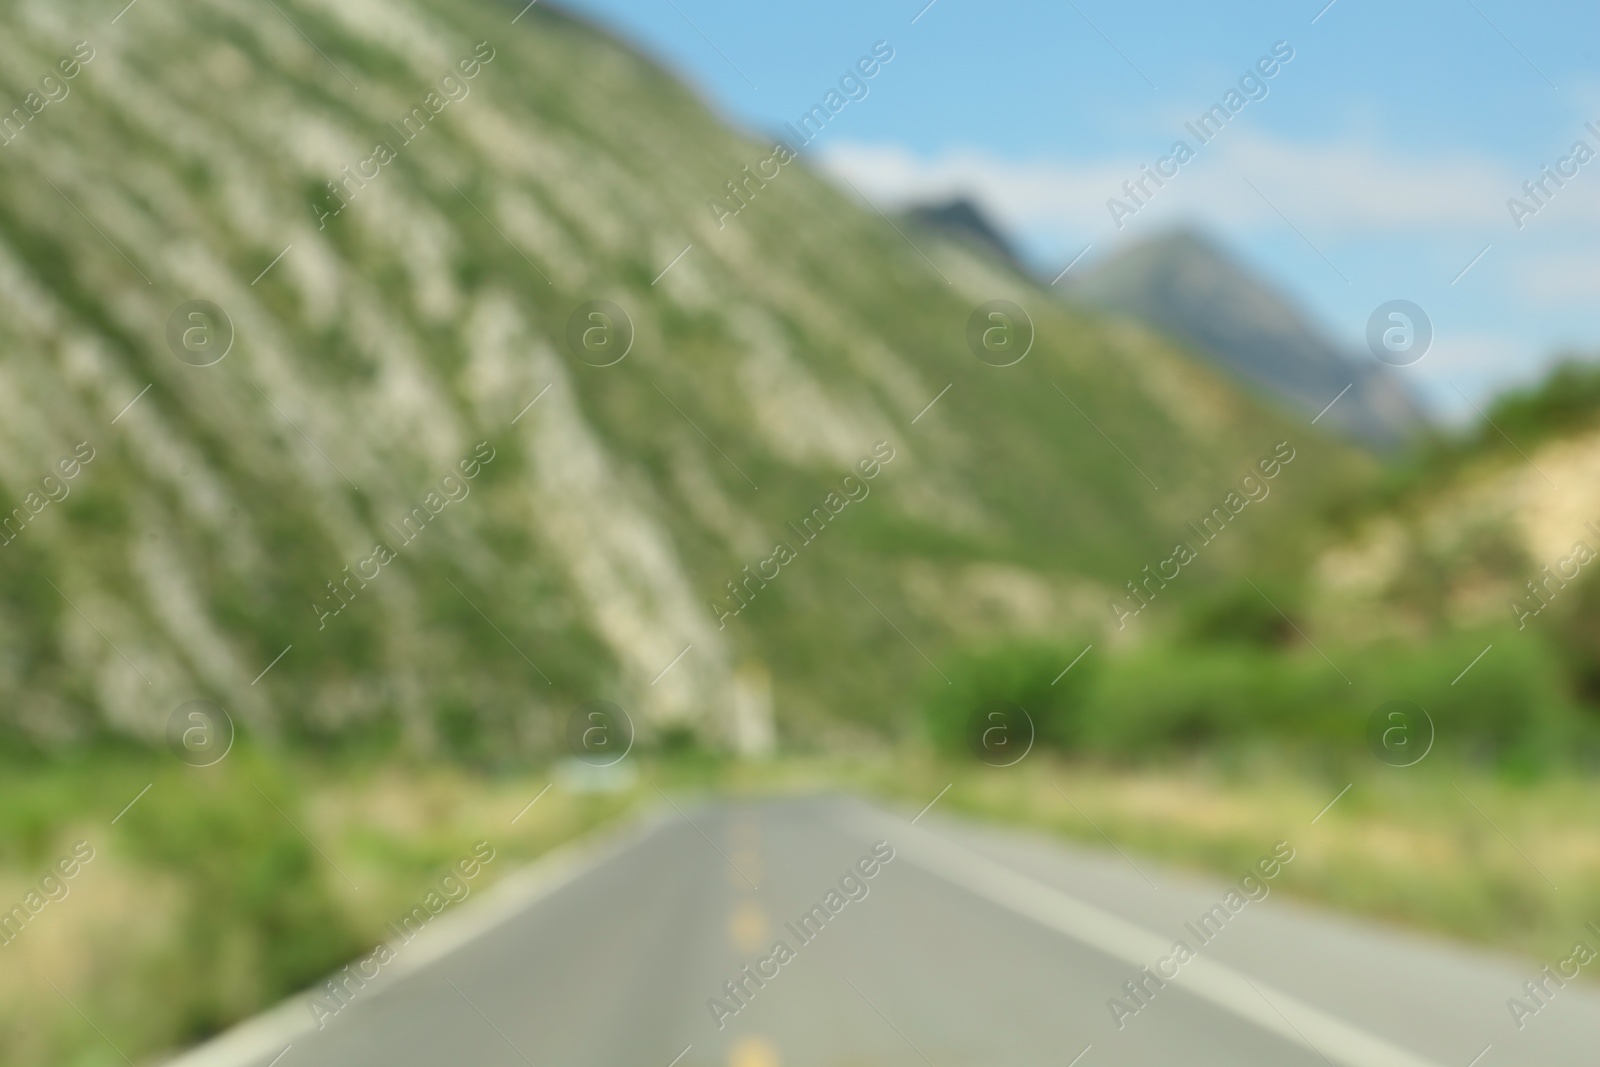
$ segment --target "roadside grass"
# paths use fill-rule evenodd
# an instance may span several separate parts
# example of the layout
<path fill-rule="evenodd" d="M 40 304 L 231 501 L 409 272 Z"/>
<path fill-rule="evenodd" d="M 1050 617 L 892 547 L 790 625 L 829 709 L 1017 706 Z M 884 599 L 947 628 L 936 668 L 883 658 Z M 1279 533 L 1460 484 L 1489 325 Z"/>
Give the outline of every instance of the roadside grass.
<path fill-rule="evenodd" d="M 1600 779 L 1555 770 L 1533 779 L 1518 771 L 1432 758 L 1406 769 L 1389 768 L 1369 759 L 1320 759 L 1267 749 L 1130 768 L 1036 751 L 1013 767 L 995 768 L 910 746 L 856 756 L 790 757 L 766 763 L 662 769 L 660 781 L 745 795 L 842 789 L 873 797 L 911 818 L 937 798 L 931 812 L 1044 833 L 1113 855 L 1111 844 L 1176 868 L 1233 880 L 1278 840 L 1293 843 L 1299 857 L 1282 875 L 1278 888 L 1303 901 L 1390 925 L 1422 930 L 1520 956 L 1537 965 L 1570 955 L 1574 940 L 1590 939 L 1585 923 L 1600 923 Z"/>
<path fill-rule="evenodd" d="M 579 796 L 555 787 L 527 808 L 551 779 L 543 769 L 492 779 L 455 765 L 343 765 L 243 749 L 213 768 L 186 768 L 164 753 L 114 752 L 75 757 L 43 765 L 5 765 L 0 785 L 0 909 L 20 903 L 80 840 L 95 854 L 0 950 L 0 1062 L 12 1067 L 106 1067 L 153 1063 L 311 986 L 392 935 L 387 928 L 434 892 L 447 899 L 440 881 L 485 841 L 495 856 L 465 887 L 469 897 L 559 844 L 578 838 L 636 803 L 636 794 Z"/>
<path fill-rule="evenodd" d="M 1265 849 L 1283 839 L 1294 845 L 1300 857 L 1283 875 L 1282 888 L 1293 896 L 1356 916 L 1419 929 L 1521 955 L 1540 964 L 1569 956 L 1575 940 L 1593 940 L 1584 923 L 1600 923 L 1600 783 L 1570 774 L 1527 782 L 1457 764 L 1426 763 L 1408 769 L 1366 768 L 1310 773 L 1270 758 L 1246 769 L 1202 763 L 1139 769 L 1118 769 L 1039 756 L 1003 770 L 927 757 L 899 760 L 892 769 L 862 767 L 855 773 L 862 785 L 913 815 L 950 784 L 935 809 L 997 823 L 1034 828 L 1109 853 L 1108 839 L 1131 853 L 1231 880 Z"/>
<path fill-rule="evenodd" d="M 77 841 L 89 841 L 96 855 L 0 952 L 0 1062 L 19 1067 L 95 1067 L 149 1063 L 309 987 L 390 935 L 386 927 L 420 903 L 482 841 L 496 854 L 467 887 L 475 895 L 518 867 L 627 813 L 662 804 L 651 783 L 670 793 L 714 793 L 735 798 L 836 790 L 872 796 L 911 817 L 941 793 L 934 812 L 1035 829 L 1109 853 L 1108 838 L 1133 854 L 1231 880 L 1276 840 L 1290 840 L 1300 855 L 1279 883 L 1291 895 L 1347 913 L 1510 951 L 1537 965 L 1567 956 L 1587 921 L 1600 921 L 1600 787 L 1575 775 L 1524 780 L 1442 759 L 1404 770 L 1318 765 L 1263 755 L 1131 769 L 1034 753 L 1014 767 L 995 769 L 910 747 L 747 763 L 696 752 L 641 758 L 641 779 L 617 794 L 575 794 L 546 768 L 490 776 L 458 765 L 329 762 L 244 748 L 208 770 L 183 767 L 164 754 L 121 751 L 4 769 L 0 777 L 0 907 L 18 903 Z"/>

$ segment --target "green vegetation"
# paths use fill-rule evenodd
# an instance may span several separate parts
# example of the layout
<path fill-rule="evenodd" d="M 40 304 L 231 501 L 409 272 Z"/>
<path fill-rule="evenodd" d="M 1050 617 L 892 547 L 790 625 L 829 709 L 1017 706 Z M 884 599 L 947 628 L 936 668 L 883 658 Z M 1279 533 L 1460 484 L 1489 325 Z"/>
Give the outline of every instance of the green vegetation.
<path fill-rule="evenodd" d="M 1600 424 L 1600 364 L 1570 355 L 1560 362 L 1541 380 L 1525 388 L 1509 390 L 1494 399 L 1486 412 L 1493 425 L 1477 425 L 1461 446 L 1468 452 L 1503 448 L 1507 436 L 1525 450 L 1548 441 L 1589 430 Z"/>
<path fill-rule="evenodd" d="M 552 753 L 566 713 L 602 693 L 636 710 L 642 728 L 695 717 L 704 741 L 726 735 L 738 667 L 755 660 L 784 697 L 779 717 L 797 742 L 840 728 L 888 732 L 926 665 L 884 618 L 933 655 L 966 644 L 975 625 L 1064 633 L 1084 620 L 1028 617 L 997 601 L 980 617 L 956 600 L 981 598 L 985 567 L 1004 566 L 1034 600 L 1134 573 L 1280 439 L 1302 451 L 1263 509 L 1306 515 L 1330 483 L 1372 476 L 1359 454 L 1272 410 L 1166 342 L 1061 303 L 1051 290 L 930 240 L 936 273 L 892 226 L 798 162 L 720 229 L 705 202 L 772 147 L 734 134 L 668 73 L 582 22 L 538 4 L 516 22 L 482 0 L 420 0 L 388 28 L 294 4 L 218 8 L 179 0 L 169 15 L 120 21 L 117 64 L 97 63 L 10 147 L 0 187 L 1 314 L 13 386 L 0 399 L 1 515 L 82 439 L 98 451 L 65 498 L 22 531 L 0 569 L 0 634 L 17 653 L 0 675 L 0 730 L 46 746 L 158 735 L 173 705 L 199 695 L 221 703 L 256 735 L 294 744 L 511 766 Z M 775 545 L 881 440 L 897 451 L 895 462 L 724 629 L 710 603 Z M 327 220 L 314 211 L 400 115 L 482 41 L 497 52 L 469 87 Z M 1025 360 L 1004 369 L 981 363 L 966 346 L 968 316 L 997 296 L 1027 308 L 1037 335 Z M 236 343 L 222 363 L 195 368 L 168 351 L 165 324 L 179 305 L 202 297 L 226 306 Z M 597 298 L 623 307 L 636 337 L 622 363 L 596 368 L 568 350 L 567 319 Z M 496 458 L 410 543 L 394 529 L 482 441 Z M 50 63 L 62 50 L 50 27 L 12 12 L 14 59 Z M 1287 539 L 1252 514 L 1217 563 Z M 283 47 L 284 16 L 303 21 L 338 70 L 309 48 Z M 648 684 L 674 654 L 695 645 L 673 686 Z M 160 698 L 131 710 L 125 691 L 160 678 Z M 188 133 L 143 100 L 206 132 L 203 154 Z M 379 569 L 362 565 L 382 542 L 398 555 Z M 168 58 L 205 56 L 181 71 Z"/>
<path fill-rule="evenodd" d="M 1600 428 L 1600 365 L 1593 358 L 1572 354 L 1559 361 L 1548 374 L 1528 386 L 1504 391 L 1485 407 L 1483 419 L 1474 419 L 1469 427 L 1461 431 L 1433 430 L 1417 441 L 1412 449 L 1384 470 L 1376 485 L 1363 485 L 1330 500 L 1329 514 L 1344 524 L 1385 510 L 1410 508 L 1444 485 L 1458 484 L 1475 466 L 1520 464 L 1540 446 Z"/>
<path fill-rule="evenodd" d="M 124 1062 L 83 1016 L 136 1062 L 158 1051 L 190 1045 L 321 980 L 390 935 L 385 925 L 409 911 L 476 842 L 488 841 L 498 855 L 471 886 L 475 893 L 556 845 L 579 836 L 635 804 L 637 797 L 583 797 L 554 790 L 513 825 L 510 820 L 549 782 L 547 777 L 482 778 L 457 768 L 307 760 L 240 746 L 214 768 L 189 768 L 166 755 L 114 749 L 78 753 L 43 766 L 7 762 L 0 777 L 0 902 L 16 904 L 81 840 L 94 855 L 0 952 L 0 1060 L 13 1067 L 107 1067 Z M 51 980 L 85 1015 L 66 1005 L 44 980 Z"/>
<path fill-rule="evenodd" d="M 647 784 L 606 796 L 575 795 L 558 783 L 512 826 L 511 820 L 551 781 L 548 767 L 494 778 L 451 766 L 319 761 L 243 748 L 209 770 L 177 766 L 166 756 L 110 750 L 42 767 L 10 764 L 0 779 L 0 900 L 16 901 L 80 839 L 93 845 L 96 856 L 0 955 L 0 1058 L 13 1067 L 115 1067 L 122 1058 L 42 980 L 47 977 L 135 1062 L 160 1050 L 181 1047 L 306 988 L 385 937 L 385 924 L 409 910 L 478 841 L 488 841 L 498 855 L 471 887 L 474 895 L 548 849 L 659 800 Z M 1377 765 L 1354 738 L 1298 754 L 1272 747 L 1220 746 L 1203 758 L 1174 751 L 1131 768 L 1041 747 L 1003 770 L 913 744 L 860 753 L 748 763 L 700 749 L 644 758 L 644 778 L 670 790 L 716 790 L 736 797 L 834 788 L 864 792 L 913 813 L 951 784 L 937 811 L 1032 827 L 1104 850 L 1105 835 L 1140 856 L 1228 878 L 1273 840 L 1290 839 L 1301 855 L 1283 888 L 1300 898 L 1546 959 L 1570 944 L 1572 932 L 1600 909 L 1600 795 L 1572 771 L 1552 768 L 1536 776 L 1434 753 L 1414 768 Z M 151 789 L 112 826 L 109 821 L 148 784 Z M 1313 825 L 1311 820 L 1349 784 L 1352 788 Z"/>
<path fill-rule="evenodd" d="M 1585 578 L 1528 631 L 1453 622 L 1460 575 L 1520 583 L 1527 556 L 1503 529 L 1474 526 L 1450 545 L 1415 547 L 1386 595 L 1412 630 L 1399 640 L 1339 636 L 1309 571 L 1327 542 L 1330 500 L 1368 516 L 1400 497 L 1372 494 L 1376 463 L 1257 402 L 1164 341 L 1061 304 L 1044 289 L 930 241 L 948 284 L 888 225 L 797 164 L 722 231 L 704 201 L 767 149 L 729 133 L 661 69 L 541 4 L 513 27 L 495 4 L 422 0 L 382 27 L 323 13 L 305 24 L 366 92 L 354 93 L 263 4 L 204 10 L 175 0 L 120 23 L 117 64 L 98 65 L 12 147 L 0 183 L 0 348 L 8 362 L 0 425 L 5 513 L 82 439 L 99 451 L 66 498 L 28 523 L 0 563 L 0 903 L 19 901 L 81 840 L 96 856 L 0 955 L 0 1061 L 20 1067 L 102 1067 L 192 1043 L 306 986 L 364 949 L 480 839 L 500 853 L 481 884 L 646 802 L 648 789 L 599 798 L 555 789 L 513 826 L 511 820 L 548 783 L 565 716 L 583 699 L 615 695 L 653 736 L 651 779 L 731 792 L 849 786 L 919 806 L 954 781 L 946 806 L 1101 843 L 1085 818 L 1131 848 L 1226 875 L 1280 836 L 1309 842 L 1289 884 L 1305 897 L 1537 953 L 1562 941 L 1600 882 L 1592 765 L 1600 700 L 1600 584 Z M 482 39 L 504 54 L 343 213 L 319 230 L 309 205 L 421 88 L 416 40 L 461 57 Z M 1124 635 L 1102 606 L 1284 439 L 1300 456 Z M 722 630 L 708 607 L 883 439 L 895 461 Z M 1575 368 L 1490 412 L 1522 446 L 1591 425 L 1600 376 Z M 786 757 L 763 765 L 730 761 L 721 742 L 743 665 L 771 675 Z M 239 746 L 216 768 L 183 767 L 158 746 L 170 710 L 207 694 L 237 716 Z M 239 337 L 228 362 L 196 369 L 166 350 L 166 318 L 185 300 L 226 295 Z M 346 576 L 482 440 L 497 458 L 373 579 Z M 1366 745 L 1367 717 L 1394 698 L 1421 704 L 1437 726 L 1436 749 L 1415 769 L 1381 768 Z M 1004 370 L 977 361 L 963 340 L 974 307 L 1001 295 L 1027 306 L 1038 335 L 1025 361 Z M 601 296 L 625 306 L 637 336 L 626 363 L 598 369 L 566 350 L 567 316 Z M 997 701 L 1033 719 L 1037 749 L 1005 771 L 978 762 Z M 16 59 L 58 55 L 52 24 L 6 11 Z M 1437 480 L 1498 446 L 1488 432 L 1416 467 Z M 1556 881 L 1580 887 L 1558 899 L 1456 791 L 1458 785 Z M 1309 817 L 1349 781 L 1356 786 L 1310 833 Z"/>
<path fill-rule="evenodd" d="M 1560 771 L 1531 782 L 1432 756 L 1411 769 L 1388 768 L 1369 760 L 1318 768 L 1268 752 L 1230 761 L 1192 760 L 1133 770 L 1043 755 L 1006 769 L 903 757 L 892 766 L 858 767 L 855 776 L 913 813 L 953 782 L 937 809 L 1001 824 L 1030 826 L 1110 854 L 1106 836 L 1136 856 L 1156 857 L 1173 866 L 1233 878 L 1273 841 L 1290 840 L 1301 854 L 1282 887 L 1297 897 L 1353 914 L 1512 951 L 1539 963 L 1565 955 L 1580 930 L 1600 912 L 1600 796 L 1587 778 Z"/>
<path fill-rule="evenodd" d="M 943 671 L 949 680 L 936 676 L 927 680 L 923 704 L 928 737 L 939 750 L 951 755 L 970 754 L 997 766 L 1021 758 L 1030 735 L 1039 745 L 1064 750 L 1078 749 L 1087 726 L 1086 694 L 1091 690 L 1098 663 L 1068 665 L 1083 649 L 1070 653 L 1066 647 L 1034 642 L 997 645 L 960 654 L 948 660 Z"/>
<path fill-rule="evenodd" d="M 926 735 L 941 750 L 954 755 L 974 746 L 994 708 L 1020 706 L 1032 716 L 1041 744 L 1061 752 L 1128 765 L 1169 763 L 1174 760 L 1237 758 L 1240 753 L 1266 751 L 1300 762 L 1369 760 L 1367 718 L 1385 701 L 1404 700 L 1424 708 L 1435 726 L 1437 758 L 1533 773 L 1583 767 L 1600 757 L 1600 710 L 1592 691 L 1595 667 L 1592 616 L 1579 608 L 1550 630 L 1559 645 L 1538 634 L 1479 629 L 1418 643 L 1312 647 L 1292 629 L 1287 639 L 1263 620 L 1234 618 L 1237 628 L 1223 628 L 1214 640 L 1151 641 L 1131 650 L 1109 653 L 1096 649 L 1052 686 L 1073 652 L 1034 644 L 994 646 L 955 658 L 943 668 L 953 682 L 927 685 L 921 706 Z M 1472 662 L 1491 643 L 1494 653 Z M 1450 684 L 1471 663 L 1460 684 Z M 1237 639 L 1250 634 L 1267 643 Z"/>

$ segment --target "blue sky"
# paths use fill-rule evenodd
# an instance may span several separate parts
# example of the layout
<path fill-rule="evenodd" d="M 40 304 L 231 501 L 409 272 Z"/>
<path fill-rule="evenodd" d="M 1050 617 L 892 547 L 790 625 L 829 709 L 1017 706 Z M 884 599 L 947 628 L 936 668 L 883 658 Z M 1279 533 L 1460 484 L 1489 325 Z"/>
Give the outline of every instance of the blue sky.
<path fill-rule="evenodd" d="M 846 175 L 883 208 L 962 191 L 982 203 L 1041 269 L 1053 274 L 1089 245 L 1084 263 L 1181 222 L 1201 225 L 1299 300 L 1330 334 L 1359 352 L 1370 312 L 1390 298 L 1412 299 L 1430 314 L 1436 337 L 1428 357 L 1403 371 L 1440 413 L 1471 414 L 1466 401 L 1536 375 L 1559 349 L 1600 348 L 1600 132 L 1600 56 L 1600 6 L 1591 1 L 1424 0 L 1403 4 L 1359 0 L 1215 3 L 1089 0 L 829 0 L 755 4 L 716 0 L 564 0 L 675 68 L 727 119 L 757 134 L 775 130 L 816 103 L 876 40 L 888 41 L 896 56 L 806 151 L 815 164 Z M 1281 40 L 1295 51 L 1235 117 L 1135 213 L 1115 226 L 1106 201 L 1171 150 L 1189 122 L 1217 102 Z M 1515 224 L 1506 201 L 1514 196 L 1533 206 L 1520 187 L 1570 155 L 1580 139 L 1598 154 L 1551 191 L 1538 211 Z"/>

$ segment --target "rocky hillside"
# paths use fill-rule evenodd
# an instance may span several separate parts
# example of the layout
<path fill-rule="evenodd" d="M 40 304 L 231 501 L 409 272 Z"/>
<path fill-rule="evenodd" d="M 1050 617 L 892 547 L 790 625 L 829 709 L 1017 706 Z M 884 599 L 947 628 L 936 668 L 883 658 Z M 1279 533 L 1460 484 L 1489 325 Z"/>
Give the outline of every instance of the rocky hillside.
<path fill-rule="evenodd" d="M 1222 378 L 1148 333 L 1074 310 L 953 245 L 913 244 L 885 220 L 784 152 L 734 134 L 663 70 L 557 10 L 466 0 L 150 0 L 116 11 L 80 0 L 4 0 L 0 58 L 0 315 L 0 484 L 9 513 L 0 560 L 0 712 L 12 742 L 58 744 L 110 733 L 160 740 L 175 709 L 192 698 L 214 699 L 247 731 L 286 738 L 386 740 L 484 758 L 557 746 L 567 714 L 586 698 L 617 700 L 647 729 L 679 721 L 718 738 L 759 727 L 770 705 L 785 738 L 821 741 L 889 727 L 952 644 L 1002 632 L 1098 633 L 1109 621 L 1105 602 L 1282 439 L 1305 457 L 1278 485 L 1282 515 L 1350 457 L 1302 424 L 1282 424 Z M 1025 307 L 1034 337 L 1022 361 L 1002 368 L 1025 339 L 991 334 L 1002 356 L 970 347 L 996 321 L 973 313 L 995 298 Z M 1262 514 L 1202 565 L 1227 568 L 1276 521 Z"/>
<path fill-rule="evenodd" d="M 1444 625 L 1495 626 L 1547 634 L 1561 625 L 1552 616 L 1592 615 L 1597 573 L 1589 564 L 1600 555 L 1600 371 L 1592 355 L 1560 364 L 1541 383 L 1496 397 L 1483 418 L 1455 439 L 1438 441 L 1401 483 L 1389 490 L 1385 506 L 1370 506 L 1346 537 L 1325 551 L 1315 572 L 1328 615 L 1352 632 L 1379 638 L 1424 631 Z"/>

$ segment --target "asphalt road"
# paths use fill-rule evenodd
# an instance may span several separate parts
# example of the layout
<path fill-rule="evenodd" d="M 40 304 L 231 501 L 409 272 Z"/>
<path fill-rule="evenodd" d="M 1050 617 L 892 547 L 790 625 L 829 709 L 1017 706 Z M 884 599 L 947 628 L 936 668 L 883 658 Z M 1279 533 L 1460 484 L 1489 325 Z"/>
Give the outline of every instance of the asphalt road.
<path fill-rule="evenodd" d="M 1228 884 L 1175 875 L 1147 862 L 926 817 L 919 822 L 844 798 L 670 806 L 655 818 L 584 853 L 556 858 L 443 916 L 361 989 L 350 984 L 346 1005 L 317 1028 L 306 998 L 298 998 L 177 1061 L 184 1067 L 891 1067 L 1222 1065 L 1229 1067 L 1519 1067 L 1600 1062 L 1600 993 L 1568 984 L 1518 1030 L 1506 1005 L 1540 967 L 1295 907 L 1275 892 L 1227 912 Z M 1220 904 L 1229 917 L 1199 930 L 1192 925 Z M 1171 953 L 1178 939 L 1196 950 L 1180 967 Z M 1146 964 L 1174 977 L 1162 984 L 1141 974 Z M 815 906 L 822 913 L 802 930 L 789 929 Z M 1295 853 L 1317 847 L 1310 825 Z M 1131 996 L 1123 983 L 1141 980 L 1144 997 Z M 741 1003 L 724 986 L 742 979 Z"/>

